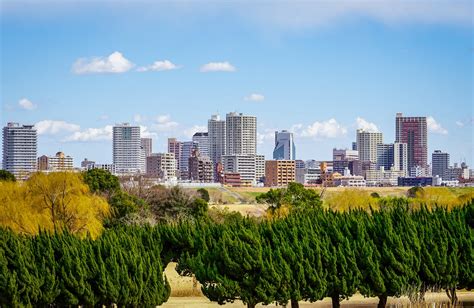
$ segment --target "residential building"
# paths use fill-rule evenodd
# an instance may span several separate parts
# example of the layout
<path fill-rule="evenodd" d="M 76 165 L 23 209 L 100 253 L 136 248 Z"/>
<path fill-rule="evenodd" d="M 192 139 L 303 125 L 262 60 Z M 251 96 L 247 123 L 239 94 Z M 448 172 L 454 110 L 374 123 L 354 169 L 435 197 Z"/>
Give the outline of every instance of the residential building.
<path fill-rule="evenodd" d="M 144 173 L 144 161 L 143 150 L 141 146 L 140 130 L 140 126 L 132 126 L 128 123 L 124 123 L 120 124 L 116 124 L 113 128 L 113 163 L 115 166 L 116 173 L 121 174 L 131 174 Z"/>
<path fill-rule="evenodd" d="M 242 186 L 242 182 L 241 180 L 240 173 L 229 172 L 225 172 L 224 174 L 223 172 L 222 183 L 222 184 L 227 186 L 238 187 Z"/>
<path fill-rule="evenodd" d="M 152 138 L 141 138 L 141 146 L 144 152 L 145 156 L 146 157 L 150 156 L 153 151 L 152 150 Z"/>
<path fill-rule="evenodd" d="M 224 173 L 239 173 L 242 184 L 251 185 L 255 185 L 257 181 L 256 172 L 256 155 L 249 155 L 242 154 L 238 155 L 226 155 L 222 156 L 223 165 L 223 169 Z"/>
<path fill-rule="evenodd" d="M 366 181 L 363 176 L 347 175 L 335 175 L 333 179 L 333 186 L 338 187 L 366 187 Z"/>
<path fill-rule="evenodd" d="M 185 141 L 181 143 L 182 145 L 180 153 L 179 162 L 179 175 L 180 179 L 185 180 L 189 179 L 189 159 L 192 155 L 192 153 L 198 149 L 198 143 L 193 141 Z"/>
<path fill-rule="evenodd" d="M 289 183 L 296 182 L 296 175 L 295 160 L 267 160 L 265 163 L 265 186 L 274 187 L 287 186 Z"/>
<path fill-rule="evenodd" d="M 197 147 L 201 156 L 205 156 L 210 157 L 210 153 L 209 146 L 210 148 L 209 141 L 209 136 L 208 132 L 197 132 L 192 136 L 192 141 L 197 142 Z"/>
<path fill-rule="evenodd" d="M 21 180 L 26 179 L 29 175 L 37 170 L 37 132 L 33 125 L 20 125 L 17 123 L 9 122 L 3 129 L 3 152 L 2 169 L 11 172 L 17 179 Z"/>
<path fill-rule="evenodd" d="M 398 180 L 398 186 L 406 186 L 410 187 L 419 186 L 433 186 L 433 182 L 434 178 L 432 177 L 399 177 Z"/>
<path fill-rule="evenodd" d="M 255 157 L 256 161 L 255 168 L 256 168 L 255 172 L 256 180 L 257 183 L 264 183 L 265 177 L 265 156 L 263 155 L 256 155 Z"/>
<path fill-rule="evenodd" d="M 189 178 L 192 182 L 209 183 L 214 183 L 213 164 L 211 160 L 208 156 L 201 156 L 199 150 L 196 150 L 193 154 L 189 159 Z"/>
<path fill-rule="evenodd" d="M 296 169 L 302 169 L 306 167 L 305 165 L 305 161 L 301 160 L 297 160 L 295 161 Z"/>
<path fill-rule="evenodd" d="M 366 161 L 356 160 L 357 161 L 352 161 L 349 167 L 350 170 L 353 175 L 356 175 L 365 177 L 367 171 L 370 170 L 375 170 L 376 168 L 376 163 L 370 161 Z"/>
<path fill-rule="evenodd" d="M 414 166 L 419 166 L 425 170 L 425 174 L 428 167 L 427 158 L 428 145 L 427 126 L 426 117 L 404 117 L 402 113 L 396 113 L 396 138 L 395 142 L 402 143 L 407 143 L 407 160 L 408 166 L 407 170 L 411 170 Z"/>
<path fill-rule="evenodd" d="M 352 150 L 357 151 L 357 143 L 355 140 L 354 143 L 353 141 L 351 145 L 352 147 L 351 146 Z"/>
<path fill-rule="evenodd" d="M 52 172 L 71 171 L 74 169 L 73 164 L 73 159 L 71 156 L 67 156 L 62 152 L 58 152 L 53 156 L 48 156 L 44 155 L 38 158 L 37 167 L 38 165 L 38 171 L 48 171 Z"/>
<path fill-rule="evenodd" d="M 450 162 L 450 157 L 449 153 L 446 153 L 439 150 L 435 150 L 432 154 L 432 176 L 436 176 L 437 175 L 446 180 L 445 176 L 445 171 L 449 168 Z"/>
<path fill-rule="evenodd" d="M 357 138 L 357 147 L 359 156 L 359 160 L 364 161 L 369 161 L 375 163 L 377 162 L 377 145 L 383 143 L 383 137 L 381 132 L 373 132 L 365 131 L 361 129 L 358 129 L 356 134 Z"/>
<path fill-rule="evenodd" d="M 87 165 L 87 170 L 98 169 L 106 170 L 112 174 L 117 174 L 116 169 L 114 164 L 105 164 L 93 163 Z"/>
<path fill-rule="evenodd" d="M 392 143 L 388 144 L 377 144 L 377 161 L 376 167 L 378 171 L 382 167 L 386 170 L 391 170 L 404 171 L 404 174 L 401 176 L 406 176 L 408 171 L 407 158 L 407 143 Z"/>
<path fill-rule="evenodd" d="M 243 115 L 242 113 L 231 112 L 226 115 L 226 155 L 257 155 L 257 136 L 256 132 L 257 126 L 257 118 L 254 116 Z"/>
<path fill-rule="evenodd" d="M 333 171 L 336 172 L 343 174 L 345 168 L 349 168 L 350 166 L 350 162 L 351 162 L 358 159 L 359 158 L 358 151 L 354 150 L 342 149 L 338 149 L 334 148 L 333 151 Z"/>
<path fill-rule="evenodd" d="M 87 169 L 88 165 L 93 164 L 95 164 L 95 161 L 91 161 L 86 158 L 84 158 L 84 159 L 81 163 L 81 168 L 86 169 Z"/>
<path fill-rule="evenodd" d="M 212 115 L 210 120 L 208 120 L 208 129 L 209 147 L 209 151 L 210 157 L 215 167 L 219 162 L 222 162 L 222 156 L 226 154 L 226 121 L 220 119 L 219 115 Z"/>
<path fill-rule="evenodd" d="M 282 132 L 275 131 L 275 147 L 273 151 L 273 160 L 296 160 L 296 151 L 294 142 L 293 133 L 289 132 L 285 130 L 280 131 Z"/>
<path fill-rule="evenodd" d="M 398 186 L 398 177 L 406 177 L 406 172 L 402 170 L 397 170 L 393 168 L 389 170 L 385 170 L 383 166 L 378 169 L 372 170 L 367 170 L 365 174 L 365 178 L 368 186 Z"/>
<path fill-rule="evenodd" d="M 180 170 L 180 160 L 182 147 L 182 143 L 175 138 L 168 138 L 168 153 L 173 153 L 176 160 L 176 169 L 179 170 Z"/>
<path fill-rule="evenodd" d="M 146 172 L 147 176 L 158 178 L 165 180 L 176 178 L 176 172 L 177 174 L 176 165 L 176 161 L 175 157 L 173 153 L 152 153 L 146 158 L 147 162 L 147 168 Z"/>
<path fill-rule="evenodd" d="M 319 167 L 317 168 L 296 168 L 295 172 L 296 182 L 297 182 L 304 185 L 313 185 L 320 184 L 321 182 L 321 171 Z"/>

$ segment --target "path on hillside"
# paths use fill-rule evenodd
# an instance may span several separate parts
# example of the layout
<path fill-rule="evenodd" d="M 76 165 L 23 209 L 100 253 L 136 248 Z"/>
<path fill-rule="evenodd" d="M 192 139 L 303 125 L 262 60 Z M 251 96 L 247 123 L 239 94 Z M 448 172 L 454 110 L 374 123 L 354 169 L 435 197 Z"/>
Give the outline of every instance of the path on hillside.
<path fill-rule="evenodd" d="M 246 201 L 246 199 L 241 195 L 236 192 L 232 191 L 225 187 L 221 186 L 222 187 L 218 187 L 218 188 L 221 192 L 226 193 L 238 200 L 241 203 L 245 203 Z"/>

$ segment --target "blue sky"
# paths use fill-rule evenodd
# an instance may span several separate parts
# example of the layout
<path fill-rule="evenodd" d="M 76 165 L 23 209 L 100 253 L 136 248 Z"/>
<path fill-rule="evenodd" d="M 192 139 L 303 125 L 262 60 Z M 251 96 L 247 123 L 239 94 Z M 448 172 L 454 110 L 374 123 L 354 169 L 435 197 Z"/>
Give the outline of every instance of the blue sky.
<path fill-rule="evenodd" d="M 205 129 L 210 114 L 237 111 L 258 116 L 259 152 L 271 158 L 274 129 L 294 130 L 298 159 L 332 159 L 332 147 L 350 147 L 358 127 L 384 132 L 384 142 L 394 142 L 395 113 L 429 117 L 429 153 L 436 149 L 450 152 L 452 162 L 466 161 L 473 165 L 474 37 L 473 5 L 471 1 L 377 1 L 285 2 L 230 1 L 225 3 L 197 1 L 161 2 L 141 1 L 129 3 L 118 1 L 24 1 L 2 0 L 1 5 L 1 122 L 36 123 L 39 133 L 38 155 L 51 155 L 60 150 L 74 157 L 77 166 L 84 157 L 101 162 L 112 162 L 111 125 L 124 121 L 142 125 L 144 135 L 153 137 L 155 152 L 165 151 L 168 136 L 188 140 L 194 131 Z"/>

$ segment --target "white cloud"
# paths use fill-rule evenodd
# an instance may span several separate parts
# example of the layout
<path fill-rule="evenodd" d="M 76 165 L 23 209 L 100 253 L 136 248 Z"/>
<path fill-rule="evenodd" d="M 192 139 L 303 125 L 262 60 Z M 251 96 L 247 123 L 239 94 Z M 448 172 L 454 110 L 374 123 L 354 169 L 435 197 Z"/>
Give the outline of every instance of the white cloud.
<path fill-rule="evenodd" d="M 244 97 L 244 100 L 247 101 L 253 101 L 257 102 L 264 101 L 265 97 L 264 95 L 256 93 L 253 93 L 248 96 Z"/>
<path fill-rule="evenodd" d="M 203 72 L 220 72 L 218 71 L 225 72 L 234 72 L 236 69 L 233 65 L 226 61 L 224 62 L 211 62 L 201 66 L 200 71 Z"/>
<path fill-rule="evenodd" d="M 135 114 L 133 118 L 134 122 L 139 123 L 143 122 L 145 120 L 145 116 L 144 118 L 143 116 L 139 114 Z"/>
<path fill-rule="evenodd" d="M 160 115 L 156 117 L 155 121 L 156 121 L 151 127 L 152 129 L 160 132 L 165 131 L 169 131 L 177 127 L 179 124 L 171 119 L 170 115 Z"/>
<path fill-rule="evenodd" d="M 195 125 L 189 128 L 184 130 L 184 135 L 189 138 L 190 138 L 197 132 L 206 132 L 208 127 L 199 125 Z"/>
<path fill-rule="evenodd" d="M 438 134 L 440 134 L 444 135 L 448 134 L 448 131 L 444 128 L 442 127 L 440 123 L 438 123 L 432 116 L 428 116 L 430 117 L 427 117 L 427 126 L 429 131 Z"/>
<path fill-rule="evenodd" d="M 116 51 L 106 57 L 80 58 L 73 64 L 72 71 L 76 74 L 106 73 L 121 73 L 129 71 L 135 65 L 127 59 L 120 52 Z"/>
<path fill-rule="evenodd" d="M 301 137 L 325 138 L 334 138 L 338 137 L 343 136 L 347 133 L 347 129 L 340 124 L 333 118 L 326 121 L 320 122 L 317 121 L 303 129 L 301 133 Z"/>
<path fill-rule="evenodd" d="M 37 130 L 38 135 L 53 135 L 61 133 L 68 133 L 78 131 L 80 130 L 80 126 L 76 124 L 70 123 L 64 121 L 46 120 L 36 122 L 35 127 Z"/>
<path fill-rule="evenodd" d="M 70 142 L 84 142 L 97 141 L 112 140 L 112 135 L 113 127 L 112 125 L 108 125 L 101 128 L 88 128 L 81 131 L 77 131 L 63 139 L 63 141 Z"/>
<path fill-rule="evenodd" d="M 168 60 L 163 60 L 165 61 L 156 61 L 152 64 L 148 66 L 140 67 L 136 70 L 140 72 L 153 71 L 159 71 L 174 70 L 180 68 L 180 66 L 178 66 Z"/>
<path fill-rule="evenodd" d="M 148 127 L 144 126 L 145 125 L 140 125 L 141 137 L 144 138 L 153 138 L 157 137 L 157 134 L 148 130 Z"/>
<path fill-rule="evenodd" d="M 37 105 L 34 104 L 29 100 L 25 98 L 23 98 L 19 100 L 18 104 L 21 108 L 29 111 L 33 110 L 37 108 Z"/>
<path fill-rule="evenodd" d="M 263 132 L 257 132 L 257 143 L 260 144 L 264 144 L 264 143 L 269 141 L 273 141 L 275 137 L 275 131 L 277 131 L 277 129 L 267 129 L 269 128 L 265 129 L 264 128 Z"/>
<path fill-rule="evenodd" d="M 376 124 L 369 122 L 364 119 L 360 117 L 357 117 L 356 122 L 357 129 L 363 129 L 364 131 L 371 132 L 379 132 L 379 130 Z"/>

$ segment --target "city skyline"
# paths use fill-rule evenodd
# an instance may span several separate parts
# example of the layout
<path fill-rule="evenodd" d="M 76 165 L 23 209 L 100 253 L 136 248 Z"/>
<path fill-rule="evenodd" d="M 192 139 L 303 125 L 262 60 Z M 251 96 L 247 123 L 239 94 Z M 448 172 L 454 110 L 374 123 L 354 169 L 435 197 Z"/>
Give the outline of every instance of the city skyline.
<path fill-rule="evenodd" d="M 338 5 L 339 10 L 310 3 L 288 8 L 283 2 L 270 8 L 263 4 L 237 3 L 217 5 L 188 3 L 180 5 L 158 3 L 113 5 L 96 1 L 81 3 L 49 1 L 40 5 L 32 1 L 4 1 L 1 10 L 2 41 L 1 123 L 18 122 L 22 124 L 36 124 L 38 131 L 38 155 L 52 155 L 60 150 L 74 157 L 76 166 L 84 157 L 103 163 L 111 163 L 112 125 L 123 122 L 142 126 L 142 137 L 152 137 L 156 152 L 166 152 L 167 138 L 172 137 L 189 142 L 195 132 L 206 131 L 208 117 L 218 111 L 223 117 L 227 112 L 236 111 L 258 117 L 258 153 L 272 158 L 274 131 L 293 131 L 299 159 L 331 160 L 332 148 L 349 148 L 358 128 L 381 131 L 386 143 L 395 142 L 394 114 L 401 112 L 408 116 L 427 116 L 429 154 L 438 149 L 450 153 L 451 161 L 474 163 L 473 152 L 472 71 L 473 59 L 471 1 L 439 1 L 435 6 L 423 1 L 415 4 L 382 2 L 369 8 L 362 3 Z M 292 24 L 290 16 L 300 16 L 301 23 Z"/>

